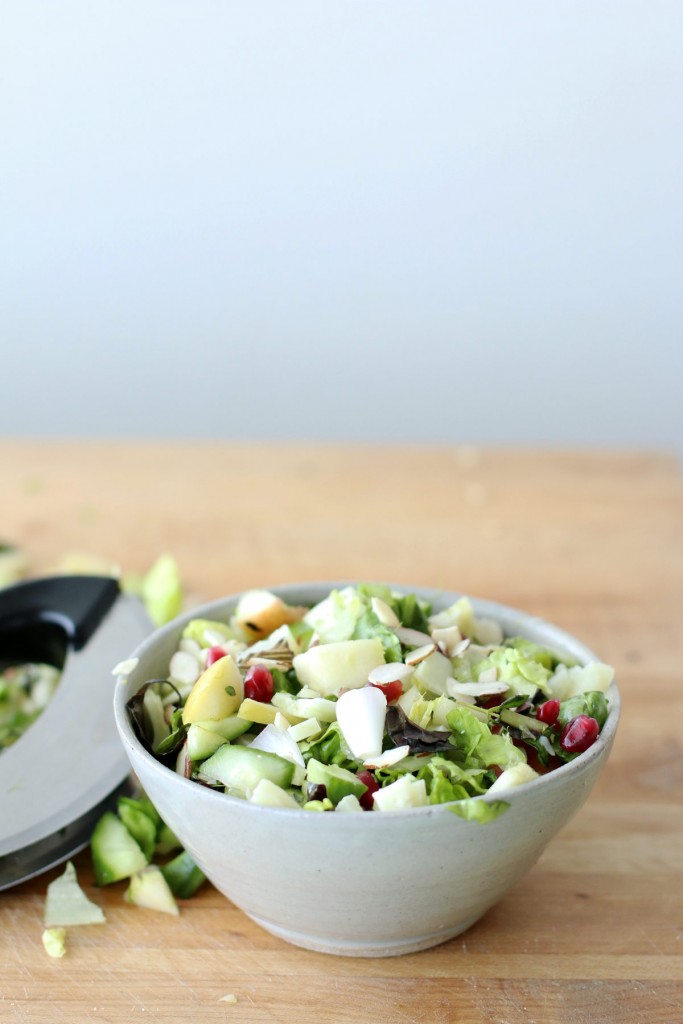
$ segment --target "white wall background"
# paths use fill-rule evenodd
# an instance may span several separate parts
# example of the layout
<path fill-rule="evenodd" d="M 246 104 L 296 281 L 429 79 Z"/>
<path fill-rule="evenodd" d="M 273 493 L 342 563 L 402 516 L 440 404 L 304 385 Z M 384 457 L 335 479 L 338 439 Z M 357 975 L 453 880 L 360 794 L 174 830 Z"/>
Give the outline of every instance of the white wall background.
<path fill-rule="evenodd" d="M 0 434 L 448 440 L 656 445 L 683 451 L 683 4 L 678 0 L 391 0 L 243 0 L 3 0 L 0 33 Z"/>

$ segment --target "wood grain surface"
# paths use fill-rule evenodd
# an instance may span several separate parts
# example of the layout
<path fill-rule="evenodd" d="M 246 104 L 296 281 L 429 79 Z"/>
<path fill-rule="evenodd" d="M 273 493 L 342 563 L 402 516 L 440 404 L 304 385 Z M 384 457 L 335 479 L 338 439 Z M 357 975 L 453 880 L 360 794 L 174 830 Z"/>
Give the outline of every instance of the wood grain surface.
<path fill-rule="evenodd" d="M 107 914 L 107 925 L 70 930 L 68 956 L 52 961 L 40 945 L 45 887 L 57 870 L 0 895 L 0 1021 L 32 1024 L 99 1022 L 343 1024 L 682 1024 L 683 1007 L 683 480 L 672 457 L 648 453 L 496 451 L 468 448 L 340 447 L 271 445 L 2 442 L 0 446 L 1 538 L 25 546 L 36 574 L 49 570 L 71 551 L 96 555 L 129 570 L 143 570 L 165 549 L 177 556 L 191 601 L 214 598 L 250 586 L 317 579 L 360 578 L 442 587 L 495 599 L 535 612 L 575 633 L 615 667 L 625 703 L 622 725 L 608 766 L 585 807 L 552 843 L 523 883 L 463 936 L 428 952 L 391 959 L 347 960 L 302 951 L 268 936 L 209 886 L 183 905 L 179 920 L 122 904 L 123 884 L 96 890 L 86 852 L 75 859 L 82 883 Z"/>

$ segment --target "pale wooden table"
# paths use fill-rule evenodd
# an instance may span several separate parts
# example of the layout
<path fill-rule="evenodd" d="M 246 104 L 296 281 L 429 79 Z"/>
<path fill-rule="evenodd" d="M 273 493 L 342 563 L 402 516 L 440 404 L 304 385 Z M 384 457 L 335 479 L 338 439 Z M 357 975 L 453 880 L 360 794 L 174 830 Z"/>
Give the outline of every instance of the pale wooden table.
<path fill-rule="evenodd" d="M 209 599 L 250 586 L 311 579 L 364 578 L 442 587 L 493 598 L 542 615 L 575 633 L 615 666 L 624 699 L 623 723 L 607 769 L 584 809 L 554 841 L 524 882 L 465 935 L 429 952 L 394 959 L 353 961 L 304 952 L 269 937 L 209 887 L 183 907 L 179 921 L 121 904 L 122 887 L 94 890 L 87 853 L 76 858 L 80 877 L 109 917 L 106 926 L 71 930 L 68 957 L 52 962 L 40 945 L 42 904 L 48 875 L 0 895 L 0 1021 L 48 1024 L 91 1022 L 366 1024 L 566 1024 L 682 1024 L 683 1008 L 683 481 L 674 459 L 659 455 L 480 451 L 464 448 L 370 448 L 197 444 L 0 443 L 3 537 L 25 545 L 40 573 L 74 550 L 103 556 L 129 570 L 143 570 L 164 549 L 176 554 L 191 597 Z M 218 1001 L 231 993 L 237 1003 Z"/>

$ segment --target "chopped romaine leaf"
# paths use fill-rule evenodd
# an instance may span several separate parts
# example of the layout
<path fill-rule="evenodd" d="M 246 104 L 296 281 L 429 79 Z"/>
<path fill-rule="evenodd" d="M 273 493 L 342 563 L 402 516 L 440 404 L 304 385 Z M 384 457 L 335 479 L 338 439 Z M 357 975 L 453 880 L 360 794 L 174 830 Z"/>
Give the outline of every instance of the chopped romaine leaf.
<path fill-rule="evenodd" d="M 480 825 L 492 822 L 507 810 L 510 805 L 503 800 L 486 801 L 482 799 L 472 798 L 448 805 L 448 810 L 465 820 L 478 822 Z"/>

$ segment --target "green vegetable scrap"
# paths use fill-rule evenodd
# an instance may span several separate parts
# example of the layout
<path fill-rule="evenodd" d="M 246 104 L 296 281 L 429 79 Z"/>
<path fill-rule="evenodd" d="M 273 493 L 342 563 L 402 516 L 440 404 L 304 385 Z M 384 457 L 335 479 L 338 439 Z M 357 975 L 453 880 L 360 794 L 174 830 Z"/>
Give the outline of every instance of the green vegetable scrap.
<path fill-rule="evenodd" d="M 62 958 L 66 952 L 66 929 L 62 927 L 46 928 L 42 934 L 42 943 L 48 955 L 54 958 Z"/>
<path fill-rule="evenodd" d="M 96 880 L 99 885 L 107 885 L 129 878 L 125 900 L 138 906 L 173 914 L 179 913 L 173 897 L 188 898 L 203 884 L 205 878 L 148 798 L 143 795 L 137 798 L 121 796 L 117 804 L 117 813 L 106 812 L 95 826 L 91 840 L 91 852 Z M 177 853 L 173 859 L 161 865 L 155 862 Z"/>

